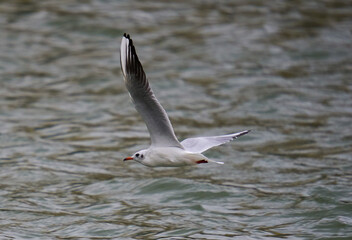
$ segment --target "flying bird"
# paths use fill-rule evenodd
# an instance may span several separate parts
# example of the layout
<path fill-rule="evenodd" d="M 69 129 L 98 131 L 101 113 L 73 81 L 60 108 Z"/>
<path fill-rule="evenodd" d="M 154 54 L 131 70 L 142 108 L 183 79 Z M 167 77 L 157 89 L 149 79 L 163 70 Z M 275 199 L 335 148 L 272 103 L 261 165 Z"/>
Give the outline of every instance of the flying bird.
<path fill-rule="evenodd" d="M 141 150 L 135 153 L 130 157 L 126 157 L 123 161 L 134 160 L 144 165 L 151 167 L 175 167 L 214 162 L 212 163 L 223 164 L 223 162 L 214 161 L 203 155 L 202 152 L 230 141 L 248 133 L 250 130 L 241 131 L 241 132 L 217 136 L 201 137 L 189 138 L 179 142 L 174 132 L 173 128 L 166 112 L 154 95 L 138 57 L 131 37 L 125 33 L 122 38 L 120 53 L 120 62 L 125 84 L 136 109 L 139 113 L 147 126 L 151 139 L 151 146 L 147 149 Z"/>

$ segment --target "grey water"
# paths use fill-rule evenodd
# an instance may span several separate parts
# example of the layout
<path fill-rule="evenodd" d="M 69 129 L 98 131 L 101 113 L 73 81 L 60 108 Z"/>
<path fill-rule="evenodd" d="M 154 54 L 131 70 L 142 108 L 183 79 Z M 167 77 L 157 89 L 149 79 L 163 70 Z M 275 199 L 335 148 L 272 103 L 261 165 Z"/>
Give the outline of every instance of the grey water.
<path fill-rule="evenodd" d="M 300 1 L 203 1 L 199 0 L 181 1 L 45 0 L 0 1 L 0 239 L 247 239 L 352 239 L 352 3 L 344 0 Z M 121 75 L 119 59 L 120 40 L 124 32 L 130 33 L 137 48 L 137 52 L 156 95 L 168 113 L 178 138 L 224 134 L 250 129 L 251 133 L 225 145 L 208 150 L 205 154 L 214 160 L 223 161 L 225 165 L 202 164 L 194 167 L 152 169 L 134 162 L 122 162 L 123 158 L 149 145 L 149 136 L 146 127 L 131 103 Z"/>

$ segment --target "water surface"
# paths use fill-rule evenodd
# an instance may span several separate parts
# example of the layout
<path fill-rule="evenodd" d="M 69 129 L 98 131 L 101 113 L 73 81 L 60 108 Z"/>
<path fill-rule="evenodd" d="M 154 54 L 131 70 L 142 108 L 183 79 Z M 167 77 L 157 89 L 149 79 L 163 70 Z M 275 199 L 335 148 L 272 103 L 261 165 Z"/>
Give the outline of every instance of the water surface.
<path fill-rule="evenodd" d="M 352 5 L 345 1 L 216 1 L 119 1 L 99 0 L 35 1 L 14 0 L 0 2 L 0 181 L 0 239 L 222 239 L 350 239 L 352 235 L 352 137 L 351 132 L 352 110 L 352 48 L 351 43 Z M 140 58 L 156 95 L 167 111 L 179 138 L 224 134 L 252 128 L 251 133 L 233 142 L 206 152 L 208 157 L 225 162 L 225 166 L 205 164 L 185 169 L 153 169 L 134 163 L 123 163 L 121 159 L 149 145 L 149 136 L 144 124 L 133 107 L 123 83 L 119 63 L 119 44 L 124 31 L 132 35 Z"/>

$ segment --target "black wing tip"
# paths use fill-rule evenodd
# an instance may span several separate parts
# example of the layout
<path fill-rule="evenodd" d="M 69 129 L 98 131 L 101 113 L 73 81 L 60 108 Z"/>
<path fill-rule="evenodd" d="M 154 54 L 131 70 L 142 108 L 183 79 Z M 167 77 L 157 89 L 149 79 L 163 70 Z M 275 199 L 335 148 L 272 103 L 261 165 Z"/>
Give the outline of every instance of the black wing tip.
<path fill-rule="evenodd" d="M 242 132 L 239 136 L 245 135 L 246 134 L 252 131 L 250 130 L 246 130 Z"/>
<path fill-rule="evenodd" d="M 245 135 L 250 132 L 252 131 L 250 130 L 246 130 L 242 132 L 238 135 L 233 138 L 236 139 L 241 136 Z"/>
<path fill-rule="evenodd" d="M 138 55 L 137 55 L 135 47 L 133 43 L 133 41 L 130 36 L 129 34 L 125 33 L 124 32 L 123 37 L 126 37 L 124 38 L 128 39 L 130 48 L 131 50 L 132 56 L 133 54 L 136 58 L 138 62 L 139 60 Z"/>
<path fill-rule="evenodd" d="M 129 40 L 130 45 L 133 46 L 133 41 L 129 34 L 125 33 L 124 32 L 123 37 L 124 37 Z"/>
<path fill-rule="evenodd" d="M 123 34 L 123 35 L 125 38 L 130 39 L 130 35 L 126 33 Z"/>
<path fill-rule="evenodd" d="M 129 40 L 129 44 L 131 48 L 131 51 L 133 55 L 137 56 L 136 51 L 134 46 L 133 41 L 129 34 L 125 33 L 124 32 L 123 37 L 124 37 Z"/>
<path fill-rule="evenodd" d="M 136 71 L 141 73 L 144 74 L 143 69 L 137 54 L 136 51 L 136 49 L 131 38 L 129 34 L 125 33 L 124 32 L 123 37 L 128 40 L 127 46 L 127 52 L 130 52 L 131 54 L 131 58 L 128 59 L 126 63 L 129 67 L 127 68 L 131 69 L 129 70 L 136 73 Z"/>

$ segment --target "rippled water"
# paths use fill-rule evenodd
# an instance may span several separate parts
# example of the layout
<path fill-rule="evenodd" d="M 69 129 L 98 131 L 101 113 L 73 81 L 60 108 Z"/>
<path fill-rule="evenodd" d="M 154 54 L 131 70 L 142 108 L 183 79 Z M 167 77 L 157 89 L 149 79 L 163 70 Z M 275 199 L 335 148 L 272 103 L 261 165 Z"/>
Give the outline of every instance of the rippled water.
<path fill-rule="evenodd" d="M 79 238 L 110 239 L 352 239 L 352 137 L 351 132 L 352 110 L 352 4 L 348 1 L 325 0 L 321 1 L 149 1 L 76 0 L 57 1 L 14 0 L 0 2 L 0 158 L 0 239 L 75 239 Z M 205 164 L 185 169 L 151 169 L 136 163 L 123 163 L 121 159 L 149 145 L 149 137 L 145 126 L 131 104 L 121 76 L 118 49 L 123 32 L 129 32 L 133 37 L 138 53 L 157 96 L 169 114 L 177 135 L 181 139 L 192 136 L 223 134 L 252 128 L 251 133 L 235 141 L 207 152 L 208 157 L 225 162 L 225 166 Z"/>

